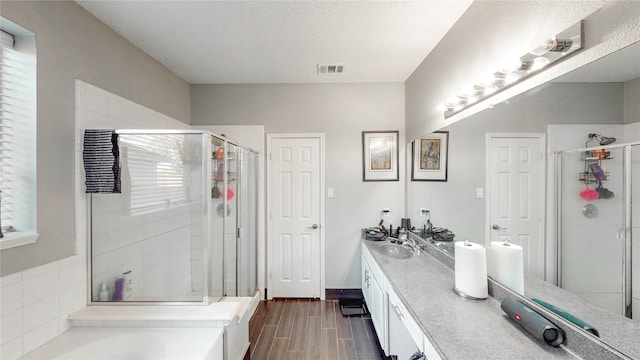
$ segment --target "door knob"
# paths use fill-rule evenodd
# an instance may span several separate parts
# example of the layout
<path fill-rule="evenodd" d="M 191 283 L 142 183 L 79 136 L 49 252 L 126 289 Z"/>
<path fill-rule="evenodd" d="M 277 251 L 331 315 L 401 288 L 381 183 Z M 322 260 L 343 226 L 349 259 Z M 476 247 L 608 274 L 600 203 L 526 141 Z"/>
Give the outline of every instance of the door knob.
<path fill-rule="evenodd" d="M 494 224 L 492 225 L 492 229 L 497 230 L 506 230 L 507 228 L 499 226 L 500 225 Z"/>
<path fill-rule="evenodd" d="M 314 229 L 314 230 L 319 228 L 319 225 L 318 224 L 314 224 L 311 226 L 307 228 L 310 229 Z"/>

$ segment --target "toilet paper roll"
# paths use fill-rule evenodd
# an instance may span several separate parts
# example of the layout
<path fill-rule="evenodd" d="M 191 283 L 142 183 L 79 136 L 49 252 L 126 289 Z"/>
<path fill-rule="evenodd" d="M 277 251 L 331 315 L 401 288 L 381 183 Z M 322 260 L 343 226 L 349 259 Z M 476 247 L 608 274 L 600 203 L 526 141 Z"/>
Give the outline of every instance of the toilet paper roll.
<path fill-rule="evenodd" d="M 486 263 L 486 249 L 481 245 L 467 241 L 460 241 L 455 243 L 455 281 L 454 290 L 462 296 L 467 297 L 481 299 L 486 299 L 488 295 L 487 270 Z"/>
<path fill-rule="evenodd" d="M 524 296 L 524 276 L 523 253 L 522 247 L 506 241 L 504 242 L 491 242 L 491 246 L 487 250 L 487 272 L 489 276 L 498 282 L 508 287 L 518 293 Z"/>

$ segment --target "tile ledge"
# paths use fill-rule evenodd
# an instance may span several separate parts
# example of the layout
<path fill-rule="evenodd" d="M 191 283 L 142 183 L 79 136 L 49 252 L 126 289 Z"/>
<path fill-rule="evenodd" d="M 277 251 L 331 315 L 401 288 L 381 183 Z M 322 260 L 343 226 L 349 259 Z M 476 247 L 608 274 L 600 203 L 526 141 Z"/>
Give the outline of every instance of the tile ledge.
<path fill-rule="evenodd" d="M 74 312 L 69 315 L 68 319 L 75 327 L 96 326 L 103 326 L 103 324 L 120 320 L 125 327 L 130 324 L 135 327 L 135 321 L 146 322 L 151 326 L 156 322 L 166 324 L 167 321 L 178 322 L 186 322 L 201 323 L 205 326 L 215 323 L 227 325 L 236 317 L 241 306 L 241 302 L 216 302 L 206 306 L 106 306 L 100 305 L 88 306 Z"/>

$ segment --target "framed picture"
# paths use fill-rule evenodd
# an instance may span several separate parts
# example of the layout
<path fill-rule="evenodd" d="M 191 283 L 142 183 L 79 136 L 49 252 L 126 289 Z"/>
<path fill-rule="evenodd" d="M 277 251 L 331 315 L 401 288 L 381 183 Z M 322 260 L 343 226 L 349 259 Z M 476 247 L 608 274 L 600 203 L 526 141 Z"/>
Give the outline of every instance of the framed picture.
<path fill-rule="evenodd" d="M 411 181 L 447 181 L 448 157 L 448 132 L 435 132 L 431 134 L 413 141 L 412 148 L 412 166 Z"/>
<path fill-rule="evenodd" d="M 363 181 L 399 181 L 399 166 L 398 143 L 399 131 L 362 131 L 363 151 Z"/>

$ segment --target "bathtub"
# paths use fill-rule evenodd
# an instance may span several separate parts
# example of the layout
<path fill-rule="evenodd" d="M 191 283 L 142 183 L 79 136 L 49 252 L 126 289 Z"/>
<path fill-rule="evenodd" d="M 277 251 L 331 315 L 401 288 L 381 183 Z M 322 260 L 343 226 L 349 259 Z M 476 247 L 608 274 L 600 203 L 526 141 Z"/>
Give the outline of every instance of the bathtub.
<path fill-rule="evenodd" d="M 90 359 L 94 360 L 113 359 L 200 359 L 223 360 L 223 328 L 137 328 L 133 327 L 123 328 L 100 328 L 85 327 L 83 328 L 72 328 L 44 345 L 25 355 L 22 359 Z"/>

